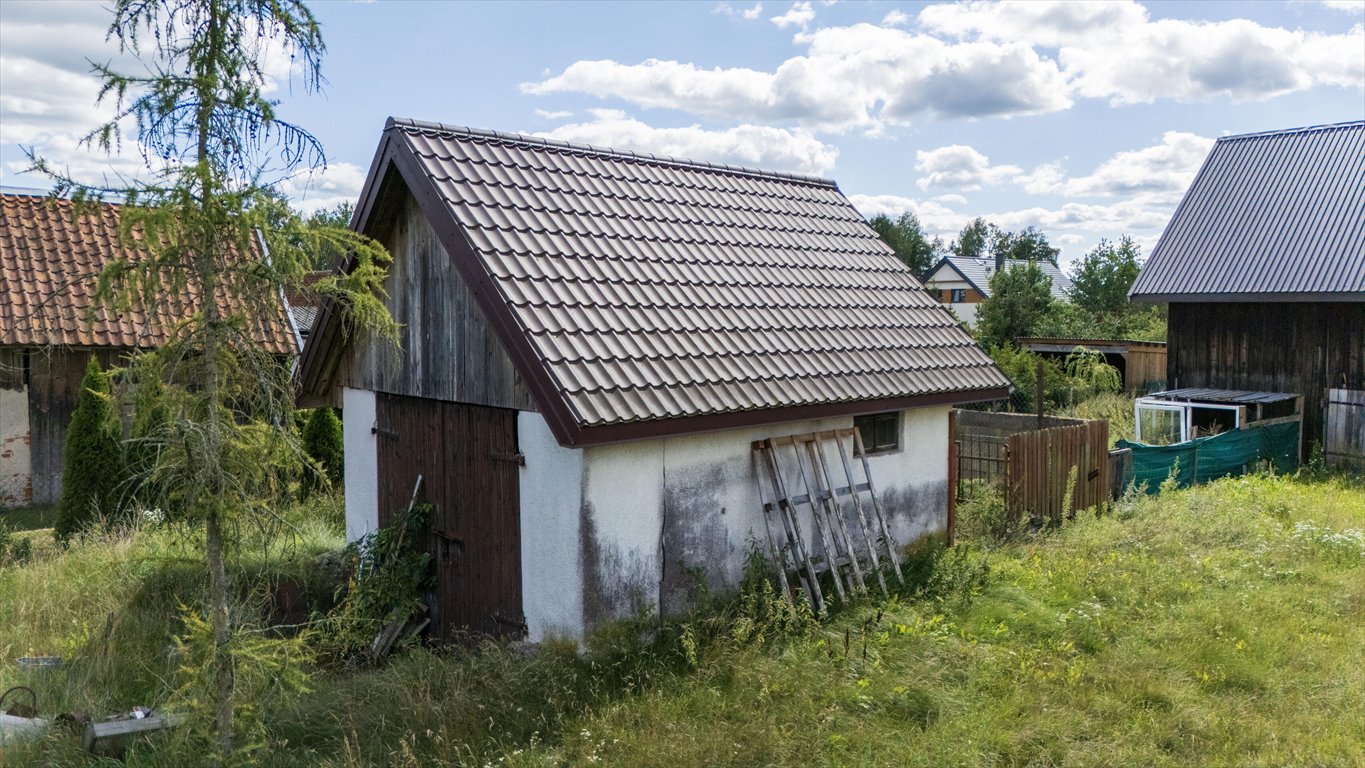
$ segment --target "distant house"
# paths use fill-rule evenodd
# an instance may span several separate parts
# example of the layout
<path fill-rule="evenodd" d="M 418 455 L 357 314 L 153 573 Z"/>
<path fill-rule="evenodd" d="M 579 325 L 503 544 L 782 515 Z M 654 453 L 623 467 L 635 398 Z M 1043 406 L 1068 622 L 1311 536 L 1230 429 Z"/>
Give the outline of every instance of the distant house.
<path fill-rule="evenodd" d="M 421 476 L 420 498 L 433 506 L 431 546 L 440 583 L 431 603 L 438 635 L 458 629 L 580 638 L 603 620 L 679 608 L 698 579 L 718 589 L 737 584 L 749 548 L 767 539 L 753 442 L 798 433 L 860 428 L 889 528 L 900 543 L 945 530 L 950 404 L 1003 397 L 1009 382 L 896 257 L 830 181 L 391 118 L 385 130 L 351 224 L 388 247 L 395 258 L 386 281 L 389 308 L 401 326 L 402 352 L 364 339 L 349 341 L 333 305 L 324 305 L 299 367 L 301 404 L 344 406 L 347 534 L 352 540 L 385 524 L 408 505 Z"/>
<path fill-rule="evenodd" d="M 1303 395 L 1305 446 L 1325 438 L 1329 388 L 1348 393 L 1365 390 L 1365 121 L 1219 138 L 1162 235 L 1130 293 L 1132 301 L 1169 303 L 1167 382 L 1171 388 L 1199 387 L 1293 393 Z"/>
<path fill-rule="evenodd" d="M 138 259 L 139 252 L 124 247 L 119 238 L 120 205 L 97 204 L 77 217 L 71 200 L 50 200 L 45 193 L 4 190 L 0 192 L 0 506 L 55 503 L 60 498 L 66 432 L 89 356 L 96 356 L 106 368 L 136 350 L 157 347 L 165 341 L 168 326 L 196 311 L 197 299 L 174 296 L 156 313 L 139 307 L 120 312 L 95 303 L 97 275 L 114 258 Z M 280 317 L 266 324 L 266 348 L 282 356 L 297 354 L 297 345 L 282 311 Z"/>
<path fill-rule="evenodd" d="M 316 319 L 323 297 L 314 287 L 318 281 L 330 275 L 329 271 L 315 271 L 307 272 L 299 285 L 287 287 L 285 291 L 285 298 L 292 324 L 299 337 L 301 345 L 306 343 Z"/>
<path fill-rule="evenodd" d="M 987 257 L 978 258 L 949 256 L 940 260 L 929 272 L 924 282 L 929 294 L 938 301 L 949 306 L 965 325 L 971 327 L 975 325 L 978 305 L 990 296 L 990 277 L 998 271 L 1030 263 L 1022 260 L 1010 260 Z M 1053 297 L 1059 300 L 1068 300 L 1072 283 L 1057 266 L 1047 261 L 1035 262 L 1051 282 Z"/>

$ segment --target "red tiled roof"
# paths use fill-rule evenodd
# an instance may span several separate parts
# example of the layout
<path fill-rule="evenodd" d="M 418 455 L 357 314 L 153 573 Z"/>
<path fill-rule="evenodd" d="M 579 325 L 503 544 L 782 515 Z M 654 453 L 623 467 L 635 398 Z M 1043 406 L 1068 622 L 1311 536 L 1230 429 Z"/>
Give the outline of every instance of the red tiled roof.
<path fill-rule="evenodd" d="M 705 164 L 406 120 L 390 120 L 355 221 L 363 223 L 390 162 L 398 169 L 469 284 L 487 284 L 480 301 L 563 443 L 622 438 L 626 424 L 665 433 L 693 431 L 696 418 L 759 412 L 802 418 L 912 400 L 944 402 L 999 396 L 1009 382 L 943 307 L 933 300 L 831 181 Z M 309 391 L 309 355 L 305 353 L 304 390 Z"/>
<path fill-rule="evenodd" d="M 95 295 L 98 276 L 111 259 L 124 258 L 135 261 L 141 257 L 140 250 L 123 245 L 119 236 L 120 205 L 96 204 L 76 217 L 73 202 L 39 195 L 0 192 L 0 345 L 150 348 L 164 343 L 168 326 L 190 315 L 199 304 L 193 291 L 168 296 L 164 305 L 151 311 L 141 306 L 122 311 L 97 303 Z M 268 350 L 278 354 L 293 354 L 297 351 L 281 305 L 279 315 L 263 323 L 262 335 Z M 233 311 L 234 302 L 224 298 L 218 302 L 223 311 Z"/>

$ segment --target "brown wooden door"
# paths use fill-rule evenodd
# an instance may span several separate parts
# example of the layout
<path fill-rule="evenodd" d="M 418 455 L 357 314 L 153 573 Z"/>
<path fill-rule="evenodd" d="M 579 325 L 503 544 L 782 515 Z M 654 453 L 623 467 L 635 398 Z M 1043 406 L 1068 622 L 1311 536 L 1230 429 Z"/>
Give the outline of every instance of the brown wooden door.
<path fill-rule="evenodd" d="M 430 603 L 433 635 L 448 640 L 461 629 L 480 634 L 517 634 L 525 629 L 522 616 L 516 411 L 377 393 L 376 429 L 378 434 L 379 522 L 384 525 L 407 506 L 418 474 L 424 478 L 418 500 L 433 505 L 428 546 L 434 562 L 436 583 Z"/>

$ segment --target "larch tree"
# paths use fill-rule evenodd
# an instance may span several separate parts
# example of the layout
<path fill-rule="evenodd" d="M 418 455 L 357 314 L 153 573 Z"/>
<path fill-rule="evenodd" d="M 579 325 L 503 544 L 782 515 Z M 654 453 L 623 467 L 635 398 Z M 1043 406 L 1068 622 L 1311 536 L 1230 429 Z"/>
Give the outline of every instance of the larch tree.
<path fill-rule="evenodd" d="M 325 166 L 323 147 L 309 132 L 280 118 L 266 93 L 275 85 L 266 61 L 288 56 L 293 77 L 309 92 L 321 86 L 320 60 L 325 49 L 316 20 L 301 0 L 115 0 L 107 39 L 142 62 L 146 71 L 131 75 L 91 62 L 103 85 L 99 99 L 116 103 L 115 116 L 85 139 L 95 148 L 113 152 L 131 130 L 148 167 L 147 178 L 118 187 L 85 185 L 59 171 L 30 150 L 35 169 L 55 178 L 55 195 L 69 195 L 79 203 L 112 195 L 121 197 L 121 236 L 137 246 L 137 257 L 111 262 L 100 275 L 98 296 L 116 308 L 140 307 L 164 322 L 168 340 L 158 351 L 141 356 L 130 366 L 129 387 L 163 387 L 170 416 L 145 440 L 168 516 L 202 529 L 210 595 L 205 612 L 186 616 L 187 632 L 202 628 L 206 656 L 193 668 L 208 690 L 203 724 L 220 764 L 244 759 L 253 736 L 239 731 L 238 714 L 251 711 L 253 701 L 237 700 L 238 664 L 254 640 L 243 639 L 226 564 L 234 552 L 234 531 L 272 517 L 275 504 L 286 498 L 277 464 L 303 456 L 292 426 L 293 390 L 286 361 L 263 343 L 274 317 L 282 318 L 281 289 L 298 281 L 320 249 L 349 254 L 349 272 L 313 286 L 334 299 L 351 331 L 363 328 L 393 341 L 397 331 L 382 302 L 382 280 L 389 255 L 376 242 L 336 226 L 308 226 L 296 216 L 279 217 L 273 184 Z M 261 678 L 248 668 L 242 679 Z"/>

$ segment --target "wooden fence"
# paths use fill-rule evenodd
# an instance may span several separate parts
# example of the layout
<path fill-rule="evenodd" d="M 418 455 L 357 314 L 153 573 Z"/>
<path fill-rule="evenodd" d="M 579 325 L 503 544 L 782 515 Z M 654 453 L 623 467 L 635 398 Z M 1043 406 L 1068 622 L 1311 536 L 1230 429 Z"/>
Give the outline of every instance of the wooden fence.
<path fill-rule="evenodd" d="M 1325 457 L 1329 464 L 1360 472 L 1365 472 L 1365 391 L 1333 388 L 1328 390 L 1323 449 Z"/>
<path fill-rule="evenodd" d="M 1007 446 L 1011 435 L 1043 428 L 1084 424 L 1083 420 L 1046 415 L 1040 424 L 1036 415 L 1028 414 L 996 413 L 955 410 L 952 423 L 956 471 L 952 479 L 957 490 L 957 499 L 962 499 L 963 480 L 982 480 L 987 481 L 1004 480 Z"/>
<path fill-rule="evenodd" d="M 1011 520 L 1016 522 L 1023 517 L 1060 523 L 1064 518 L 1073 518 L 1076 511 L 1105 504 L 1111 495 L 1108 443 L 1108 421 L 1099 420 L 1013 435 L 1009 438 L 1006 457 L 1006 510 Z M 1064 509 L 1069 496 L 1070 506 Z"/>

